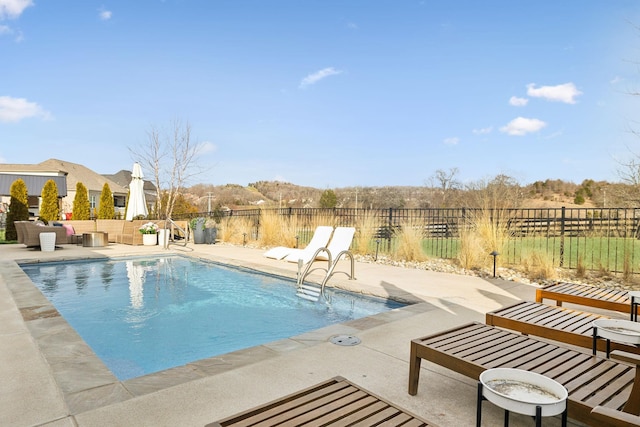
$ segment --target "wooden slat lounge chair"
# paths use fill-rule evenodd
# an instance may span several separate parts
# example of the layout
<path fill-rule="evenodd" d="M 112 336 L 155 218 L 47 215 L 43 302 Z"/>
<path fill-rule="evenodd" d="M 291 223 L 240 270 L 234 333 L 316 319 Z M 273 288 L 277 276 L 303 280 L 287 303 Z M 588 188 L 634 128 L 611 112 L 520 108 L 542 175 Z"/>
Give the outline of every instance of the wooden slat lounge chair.
<path fill-rule="evenodd" d="M 324 425 L 393 426 L 413 427 L 428 426 L 428 423 L 417 416 L 406 411 L 371 393 L 341 377 L 336 377 L 332 379 L 282 398 L 208 425 L 206 427 L 249 426 L 298 426 L 302 425 L 317 426 Z"/>
<path fill-rule="evenodd" d="M 592 321 L 610 317 L 561 307 L 550 306 L 541 303 L 522 301 L 510 306 L 486 313 L 486 324 L 516 331 L 529 335 L 537 336 L 587 348 L 592 348 L 593 340 Z M 621 350 L 640 354 L 640 347 L 618 343 L 611 341 L 610 350 Z M 596 348 L 601 351 L 606 351 L 606 340 L 598 339 Z"/>
<path fill-rule="evenodd" d="M 501 329 L 475 322 L 411 341 L 409 384 L 408 390 L 411 395 L 417 395 L 421 360 L 422 358 L 471 378 L 478 380 L 481 373 L 487 369 L 502 367 L 522 369 L 539 373 L 553 379 L 563 385 L 568 391 L 568 416 L 578 421 L 592 425 L 601 425 L 592 421 L 590 412 L 598 406 L 637 415 L 640 411 L 640 379 L 636 379 L 636 366 L 627 362 L 633 360 L 634 355 L 617 351 L 612 352 L 612 357 L 623 357 L 625 361 L 618 361 L 597 356 L 581 351 L 532 338 Z"/>
<path fill-rule="evenodd" d="M 634 427 L 640 426 L 640 416 L 618 411 L 608 408 L 598 406 L 592 410 L 590 415 L 594 425 L 601 427 Z"/>
<path fill-rule="evenodd" d="M 557 306 L 561 306 L 564 302 L 621 312 L 630 314 L 631 306 L 631 300 L 626 291 L 599 287 L 588 285 L 558 282 L 538 289 L 536 289 L 536 302 L 542 302 L 547 299 L 556 301 Z"/>

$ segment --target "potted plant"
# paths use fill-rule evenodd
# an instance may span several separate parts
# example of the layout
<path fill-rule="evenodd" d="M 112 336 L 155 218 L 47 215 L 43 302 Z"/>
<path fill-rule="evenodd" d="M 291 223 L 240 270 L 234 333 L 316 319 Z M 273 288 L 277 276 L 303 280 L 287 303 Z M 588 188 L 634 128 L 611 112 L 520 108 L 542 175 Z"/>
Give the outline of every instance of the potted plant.
<path fill-rule="evenodd" d="M 139 231 L 142 235 L 143 241 L 143 245 L 157 245 L 157 236 L 158 226 L 154 222 L 149 222 L 142 225 L 139 229 Z"/>
<path fill-rule="evenodd" d="M 193 233 L 194 244 L 201 244 L 205 243 L 205 234 L 204 230 L 205 226 L 205 218 L 201 217 L 196 217 L 198 218 L 193 218 L 190 222 L 190 227 Z"/>

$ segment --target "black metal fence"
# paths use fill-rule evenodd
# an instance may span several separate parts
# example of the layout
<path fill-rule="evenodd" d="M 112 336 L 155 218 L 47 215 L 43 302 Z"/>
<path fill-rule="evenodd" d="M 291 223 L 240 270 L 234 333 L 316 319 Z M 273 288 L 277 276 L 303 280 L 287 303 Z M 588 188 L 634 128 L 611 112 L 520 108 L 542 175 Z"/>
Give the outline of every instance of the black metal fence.
<path fill-rule="evenodd" d="M 254 209 L 225 211 L 221 214 L 223 222 L 238 218 L 251 219 L 254 228 L 250 234 L 250 239 L 257 239 L 260 234 L 261 215 L 267 212 L 289 218 L 295 218 L 301 236 L 300 244 L 307 243 L 314 226 L 321 224 L 339 226 L 374 227 L 372 247 L 383 253 L 393 251 L 394 239 L 401 227 L 408 225 L 422 229 L 423 249 L 429 256 L 450 259 L 457 257 L 461 246 L 461 235 L 466 231 L 474 229 L 481 218 L 487 219 L 507 235 L 502 248 L 493 248 L 500 252 L 501 262 L 507 265 L 520 263 L 527 254 L 533 251 L 540 252 L 551 258 L 555 266 L 612 272 L 640 273 L 638 262 L 640 257 L 640 209 L 616 208 L 531 208 L 488 210 L 464 208 L 440 209 L 375 209 L 335 208 L 331 209 L 311 208 L 286 208 L 282 209 Z"/>

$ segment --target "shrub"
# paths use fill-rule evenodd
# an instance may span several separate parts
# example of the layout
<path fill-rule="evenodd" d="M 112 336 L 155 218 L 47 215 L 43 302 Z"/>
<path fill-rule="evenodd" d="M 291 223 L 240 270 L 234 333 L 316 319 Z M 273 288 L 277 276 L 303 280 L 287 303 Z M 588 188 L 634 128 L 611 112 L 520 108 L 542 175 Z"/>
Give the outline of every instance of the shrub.
<path fill-rule="evenodd" d="M 510 237 L 508 226 L 508 219 L 506 213 L 500 210 L 494 210 L 482 209 L 471 219 L 469 227 L 460 231 L 460 250 L 458 256 L 458 260 L 461 266 L 466 269 L 483 268 L 492 268 L 493 264 L 493 257 L 489 254 L 494 251 L 502 253 Z M 496 265 L 500 265 L 500 256 L 496 260 Z"/>
<path fill-rule="evenodd" d="M 72 212 L 72 216 L 73 220 L 86 220 L 90 219 L 90 204 L 87 189 L 81 181 L 76 184 L 76 192 L 73 203 Z"/>
<path fill-rule="evenodd" d="M 254 221 L 249 217 L 227 217 L 224 221 L 223 225 L 218 230 L 218 238 L 222 241 L 234 244 L 244 244 L 250 241 L 254 230 Z"/>
<path fill-rule="evenodd" d="M 410 224 L 403 224 L 400 231 L 397 235 L 397 245 L 394 251 L 394 257 L 399 260 L 412 261 L 416 261 L 418 262 L 425 261 L 427 258 L 423 250 L 422 245 L 423 237 L 422 226 L 408 223 Z"/>
<path fill-rule="evenodd" d="M 115 215 L 114 199 L 108 183 L 104 183 L 101 194 L 100 201 L 97 218 L 102 219 L 113 219 Z"/>
<path fill-rule="evenodd" d="M 17 233 L 15 227 L 14 221 L 24 221 L 29 220 L 28 201 L 28 192 L 26 184 L 22 179 L 18 179 L 12 183 L 10 190 L 10 199 L 9 210 L 7 214 L 7 219 L 5 235 L 5 239 L 8 241 L 13 241 L 17 240 Z"/>
<path fill-rule="evenodd" d="M 356 225 L 356 233 L 354 237 L 353 253 L 364 255 L 368 253 L 371 241 L 374 239 L 377 227 L 376 215 L 371 211 L 365 211 L 364 215 L 358 218 Z"/>
<path fill-rule="evenodd" d="M 282 222 L 280 215 L 271 211 L 261 211 L 260 216 L 260 233 L 258 237 L 258 243 L 263 246 L 281 245 L 283 237 Z"/>
<path fill-rule="evenodd" d="M 330 189 L 326 189 L 321 195 L 319 203 L 321 208 L 335 208 L 337 205 L 337 197 L 336 193 L 332 190 Z"/>
<path fill-rule="evenodd" d="M 551 258 L 548 254 L 537 251 L 533 251 L 526 254 L 523 254 L 522 263 L 523 270 L 528 277 L 533 280 L 543 280 L 556 278 L 556 271 Z"/>
<path fill-rule="evenodd" d="M 483 251 L 479 236 L 471 229 L 465 229 L 460 231 L 460 248 L 457 257 L 458 262 L 461 267 L 470 270 L 476 268 L 480 268 L 482 265 Z"/>
<path fill-rule="evenodd" d="M 43 187 L 41 195 L 42 201 L 40 208 L 39 218 L 47 223 L 59 219 L 58 191 L 56 183 L 52 180 L 48 180 Z"/>

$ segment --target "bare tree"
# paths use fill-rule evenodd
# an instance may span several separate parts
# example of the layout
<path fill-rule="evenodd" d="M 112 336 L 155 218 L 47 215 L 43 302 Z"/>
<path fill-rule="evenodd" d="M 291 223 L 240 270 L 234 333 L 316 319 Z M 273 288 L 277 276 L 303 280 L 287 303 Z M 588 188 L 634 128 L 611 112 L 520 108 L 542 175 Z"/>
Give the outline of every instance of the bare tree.
<path fill-rule="evenodd" d="M 519 207 L 523 199 L 522 188 L 514 178 L 503 174 L 500 174 L 489 180 L 480 180 L 466 185 L 465 200 L 467 206 L 477 208 L 488 210 L 499 210 Z"/>
<path fill-rule="evenodd" d="M 636 186 L 640 185 L 640 160 L 637 158 L 633 158 L 626 162 L 619 162 L 620 166 L 620 169 L 618 169 L 618 175 L 624 183 L 629 185 Z"/>
<path fill-rule="evenodd" d="M 147 132 L 147 141 L 143 143 L 136 149 L 130 149 L 133 156 L 145 169 L 153 172 L 153 180 L 156 187 L 156 212 L 159 218 L 171 218 L 178 197 L 190 179 L 203 172 L 196 162 L 200 148 L 198 144 L 193 142 L 191 136 L 191 127 L 188 122 L 184 123 L 177 119 L 172 122 L 170 130 L 163 130 L 153 125 Z"/>
<path fill-rule="evenodd" d="M 457 176 L 459 173 L 459 168 L 453 167 L 447 171 L 440 169 L 436 170 L 435 174 L 430 178 L 431 186 L 438 191 L 433 196 L 433 205 L 442 208 L 450 207 L 452 197 L 454 193 L 461 189 L 462 185 L 460 181 L 458 181 Z"/>

